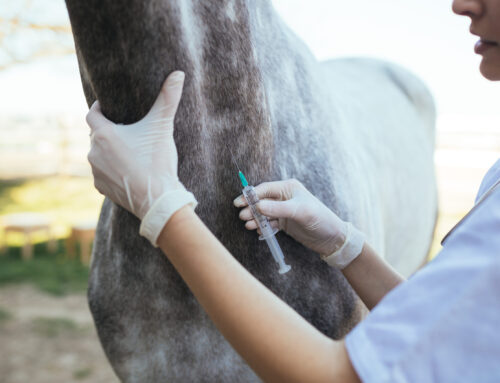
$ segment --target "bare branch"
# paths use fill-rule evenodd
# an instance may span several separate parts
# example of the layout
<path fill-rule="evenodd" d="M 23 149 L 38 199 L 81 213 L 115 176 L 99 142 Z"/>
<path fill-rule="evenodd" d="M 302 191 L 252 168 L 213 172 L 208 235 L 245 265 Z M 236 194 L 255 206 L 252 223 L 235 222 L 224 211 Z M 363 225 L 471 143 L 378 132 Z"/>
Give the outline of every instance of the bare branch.
<path fill-rule="evenodd" d="M 40 30 L 48 30 L 60 33 L 71 33 L 71 29 L 70 25 L 54 25 L 42 24 L 30 23 L 21 21 L 18 17 L 12 19 L 8 19 L 0 17 L 0 24 L 4 24 L 9 27 L 16 28 L 22 28 Z"/>
<path fill-rule="evenodd" d="M 0 53 L 3 53 L 4 58 L 0 64 L 0 70 L 6 69 L 18 64 L 28 63 L 39 58 L 64 55 L 74 53 L 74 45 L 68 42 L 73 40 L 68 38 L 72 33 L 71 27 L 68 19 L 67 23 L 54 25 L 34 22 L 23 19 L 25 13 L 21 12 L 11 18 L 0 17 Z M 26 54 L 26 50 L 20 54 L 15 49 L 17 41 L 13 44 L 11 38 L 18 39 L 25 32 L 32 32 L 26 34 L 31 38 L 29 47 L 34 46 Z M 31 1 L 27 0 L 24 4 L 29 8 Z M 43 33 L 33 35 L 33 31 Z M 51 31 L 55 35 L 50 35 Z"/>
<path fill-rule="evenodd" d="M 5 64 L 0 64 L 0 71 L 7 69 L 18 64 L 24 64 L 29 63 L 37 59 L 42 58 L 53 56 L 62 56 L 75 53 L 75 50 L 72 48 L 68 48 L 60 47 L 59 49 L 43 50 L 34 53 L 27 58 L 23 59 L 13 59 L 9 62 Z"/>

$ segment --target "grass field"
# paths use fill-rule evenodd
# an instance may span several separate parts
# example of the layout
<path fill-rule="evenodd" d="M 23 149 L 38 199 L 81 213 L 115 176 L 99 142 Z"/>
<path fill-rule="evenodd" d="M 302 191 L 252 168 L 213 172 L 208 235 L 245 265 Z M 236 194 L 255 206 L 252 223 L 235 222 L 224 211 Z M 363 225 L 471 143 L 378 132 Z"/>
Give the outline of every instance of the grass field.
<path fill-rule="evenodd" d="M 23 261 L 20 255 L 21 249 L 18 247 L 10 247 L 7 254 L 0 257 L 0 287 L 9 284 L 29 283 L 43 291 L 55 295 L 63 295 L 71 293 L 82 293 L 86 291 L 89 269 L 77 259 L 70 259 L 65 256 L 65 250 L 62 241 L 59 241 L 57 254 L 49 254 L 46 249 L 46 243 L 42 243 L 35 245 L 33 259 L 29 261 Z"/>

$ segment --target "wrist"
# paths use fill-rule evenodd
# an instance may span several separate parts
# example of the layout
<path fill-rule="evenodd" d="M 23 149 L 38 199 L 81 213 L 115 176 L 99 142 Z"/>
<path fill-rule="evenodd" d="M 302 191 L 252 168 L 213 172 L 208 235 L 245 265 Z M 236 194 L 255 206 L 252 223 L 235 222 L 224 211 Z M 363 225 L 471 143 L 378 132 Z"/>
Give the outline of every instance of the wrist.
<path fill-rule="evenodd" d="M 322 246 L 323 250 L 320 254 L 322 258 L 326 258 L 333 254 L 338 252 L 345 244 L 347 239 L 349 227 L 347 222 L 340 221 L 340 223 L 331 224 L 330 229 L 331 230 L 330 237 L 326 245 Z"/>
<path fill-rule="evenodd" d="M 351 263 L 362 251 L 365 240 L 365 235 L 357 229 L 348 221 L 345 225 L 345 229 L 343 232 L 344 241 L 340 247 L 337 246 L 330 254 L 324 254 L 320 255 L 321 259 L 330 265 L 337 268 L 342 269 Z"/>
<path fill-rule="evenodd" d="M 160 232 L 157 240 L 158 246 L 162 248 L 164 251 L 168 251 L 168 244 L 172 242 L 171 239 L 177 237 L 179 230 L 183 230 L 183 228 L 192 226 L 193 220 L 198 219 L 198 217 L 193 208 L 192 205 L 185 205 L 175 212 L 169 220 L 165 224 Z"/>
<path fill-rule="evenodd" d="M 155 201 L 142 220 L 140 228 L 140 234 L 145 237 L 151 242 L 153 246 L 157 247 L 158 237 L 168 222 L 177 211 L 187 205 L 191 206 L 193 210 L 197 206 L 197 202 L 193 194 L 188 191 L 183 187 L 166 192 Z"/>

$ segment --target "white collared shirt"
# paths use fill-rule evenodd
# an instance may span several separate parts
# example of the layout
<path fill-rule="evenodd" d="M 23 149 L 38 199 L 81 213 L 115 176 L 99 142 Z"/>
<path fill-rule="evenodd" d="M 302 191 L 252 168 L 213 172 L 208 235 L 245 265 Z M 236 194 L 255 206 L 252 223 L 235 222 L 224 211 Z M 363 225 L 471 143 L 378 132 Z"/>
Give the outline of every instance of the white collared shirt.
<path fill-rule="evenodd" d="M 488 172 L 481 184 L 474 209 L 455 229 L 447 238 L 440 253 L 431 262 L 385 296 L 364 321 L 357 325 L 346 337 L 346 346 L 355 370 L 364 382 L 500 382 L 500 184 L 496 184 L 500 177 L 500 159 Z"/>

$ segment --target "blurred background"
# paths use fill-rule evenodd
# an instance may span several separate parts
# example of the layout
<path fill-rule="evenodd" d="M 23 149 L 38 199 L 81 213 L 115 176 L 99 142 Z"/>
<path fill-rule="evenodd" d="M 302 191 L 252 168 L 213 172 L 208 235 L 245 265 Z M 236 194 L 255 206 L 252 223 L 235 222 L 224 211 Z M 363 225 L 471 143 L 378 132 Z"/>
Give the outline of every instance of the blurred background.
<path fill-rule="evenodd" d="M 94 189 L 86 156 L 89 148 L 88 129 L 85 123 L 87 108 L 83 95 L 68 17 L 63 0 L 21 0 L 0 2 L 0 382 L 68 382 L 77 381 L 108 382 L 116 380 L 99 345 L 87 306 L 85 293 L 92 239 L 102 199 Z M 438 109 L 436 165 L 439 186 L 440 212 L 432 256 L 439 251 L 439 240 L 472 205 L 481 179 L 500 154 L 500 85 L 487 82 L 478 73 L 480 58 L 472 52 L 476 39 L 468 33 L 469 21 L 451 13 L 451 0 L 353 0 L 347 1 L 317 0 L 273 0 L 277 10 L 294 31 L 307 43 L 319 60 L 345 56 L 372 56 L 392 61 L 407 67 L 425 81 L 434 95 Z"/>

